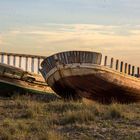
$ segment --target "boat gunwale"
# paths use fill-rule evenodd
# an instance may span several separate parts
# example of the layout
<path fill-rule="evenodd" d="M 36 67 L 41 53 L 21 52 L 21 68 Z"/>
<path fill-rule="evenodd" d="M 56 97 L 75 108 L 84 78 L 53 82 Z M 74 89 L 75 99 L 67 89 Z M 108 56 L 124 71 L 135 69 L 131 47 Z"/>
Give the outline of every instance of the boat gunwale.
<path fill-rule="evenodd" d="M 97 54 L 101 55 L 102 58 L 102 53 L 98 52 L 90 51 L 86 51 L 76 50 L 72 50 L 70 51 L 64 51 L 57 53 L 51 55 L 47 57 L 42 61 L 41 65 L 43 68 L 44 63 L 45 65 L 45 60 L 46 60 L 56 55 L 61 54 L 67 53 L 70 52 L 81 52 L 90 53 Z"/>
<path fill-rule="evenodd" d="M 58 71 L 60 71 L 62 69 L 70 69 L 83 68 L 92 69 L 101 70 L 107 72 L 112 72 L 110 73 L 115 74 L 119 76 L 124 77 L 130 80 L 132 80 L 136 82 L 140 82 L 140 78 L 135 77 L 122 72 L 116 71 L 118 70 L 111 69 L 102 65 L 92 64 L 89 63 L 89 65 L 86 63 L 81 64 L 79 63 L 76 63 L 72 64 L 68 64 L 64 66 L 65 65 L 60 65 L 50 70 L 49 73 L 48 72 L 45 78 L 45 80 L 48 84 L 49 85 L 48 81 L 49 77 L 50 77 Z"/>

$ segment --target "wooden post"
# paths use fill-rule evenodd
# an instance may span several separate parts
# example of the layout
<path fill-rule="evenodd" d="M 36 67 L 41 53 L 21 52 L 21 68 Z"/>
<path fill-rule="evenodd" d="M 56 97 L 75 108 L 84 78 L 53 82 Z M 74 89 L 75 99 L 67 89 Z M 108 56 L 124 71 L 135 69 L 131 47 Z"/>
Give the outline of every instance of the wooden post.
<path fill-rule="evenodd" d="M 120 66 L 120 72 L 123 72 L 123 61 L 121 61 Z"/>
<path fill-rule="evenodd" d="M 19 56 L 19 68 L 21 68 L 22 58 L 22 56 Z"/>
<path fill-rule="evenodd" d="M 34 57 L 32 57 L 31 60 L 31 72 L 34 72 Z"/>
<path fill-rule="evenodd" d="M 119 62 L 118 58 L 116 61 L 116 70 L 118 70 Z"/>
<path fill-rule="evenodd" d="M 131 75 L 131 65 L 129 63 L 128 68 L 128 75 Z"/>
<path fill-rule="evenodd" d="M 4 63 L 4 54 L 2 54 L 1 57 L 1 63 Z"/>
<path fill-rule="evenodd" d="M 40 62 L 40 58 L 38 58 L 38 68 L 37 66 L 38 69 L 37 70 L 39 75 Z"/>
<path fill-rule="evenodd" d="M 105 66 L 107 66 L 107 56 L 105 56 L 104 65 Z"/>
<path fill-rule="evenodd" d="M 139 79 L 140 75 L 140 68 L 138 66 L 137 68 L 137 76 Z"/>
<path fill-rule="evenodd" d="M 125 73 L 128 73 L 128 65 L 129 64 L 125 63 Z"/>
<path fill-rule="evenodd" d="M 28 56 L 26 56 L 25 61 L 25 70 L 28 71 Z"/>
<path fill-rule="evenodd" d="M 7 64 L 10 65 L 10 55 L 7 55 Z"/>
<path fill-rule="evenodd" d="M 135 74 L 135 66 L 132 66 L 132 76 L 136 75 Z"/>
<path fill-rule="evenodd" d="M 13 59 L 13 65 L 16 66 L 16 56 L 14 54 Z"/>
<path fill-rule="evenodd" d="M 112 57 L 111 59 L 110 68 L 113 68 L 113 63 L 114 59 Z"/>

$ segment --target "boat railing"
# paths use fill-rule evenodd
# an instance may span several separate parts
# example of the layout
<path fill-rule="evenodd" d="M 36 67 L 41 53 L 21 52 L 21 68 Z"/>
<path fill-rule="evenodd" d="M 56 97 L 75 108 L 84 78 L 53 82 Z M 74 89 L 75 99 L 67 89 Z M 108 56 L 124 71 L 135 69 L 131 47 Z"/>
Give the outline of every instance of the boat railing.
<path fill-rule="evenodd" d="M 44 56 L 35 55 L 25 54 L 9 53 L 4 52 L 0 52 L 0 63 L 5 64 L 11 65 L 16 67 L 21 68 L 26 71 L 32 72 L 38 74 L 40 74 L 39 70 L 41 62 L 45 59 L 43 58 L 47 58 Z"/>
<path fill-rule="evenodd" d="M 45 60 L 45 63 L 42 64 L 46 65 L 46 70 L 44 71 L 49 71 L 56 66 L 57 61 L 60 63 L 66 65 L 64 64 L 83 63 L 90 63 L 95 64 L 102 65 L 109 68 L 119 72 L 127 74 L 135 77 L 140 78 L 140 67 L 135 66 L 123 61 L 119 60 L 120 59 L 109 58 L 108 56 L 102 57 L 102 54 L 93 52 L 79 51 L 70 51 L 66 52 L 58 53 L 56 54 L 46 58 L 45 56 L 34 55 L 26 54 L 22 54 L 10 53 L 0 52 L 0 63 L 3 63 L 21 68 L 25 71 L 31 72 L 35 73 L 40 74 L 40 72 L 39 70 L 43 60 Z M 2 73 L 2 69 L 0 69 L 0 73 Z M 18 76 L 18 73 L 17 74 Z"/>
<path fill-rule="evenodd" d="M 102 58 L 102 54 L 100 53 L 95 52 L 81 51 L 66 51 L 68 52 L 63 52 L 55 54 L 46 58 L 41 64 L 42 69 L 41 72 L 44 76 L 48 74 L 46 73 L 49 73 L 49 71 L 58 66 L 61 65 L 66 66 L 64 65 L 73 64 L 71 65 L 79 63 L 80 64 L 84 64 L 86 63 L 91 64 L 95 64 L 100 65 L 101 63 Z"/>
<path fill-rule="evenodd" d="M 105 56 L 103 60 L 101 61 L 103 61 L 102 64 L 104 66 L 119 72 L 121 73 L 125 73 L 125 74 L 139 78 L 140 78 L 140 67 L 133 65 L 130 64 L 126 62 L 122 61 L 118 60 L 120 59 L 114 59 L 112 56 L 109 60 L 108 57 L 109 56 Z"/>

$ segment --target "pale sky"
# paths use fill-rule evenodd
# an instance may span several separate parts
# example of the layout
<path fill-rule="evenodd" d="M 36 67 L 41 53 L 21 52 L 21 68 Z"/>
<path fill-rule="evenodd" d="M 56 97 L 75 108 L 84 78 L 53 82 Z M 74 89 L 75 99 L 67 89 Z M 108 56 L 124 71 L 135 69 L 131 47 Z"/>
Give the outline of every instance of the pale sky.
<path fill-rule="evenodd" d="M 0 0 L 0 51 L 33 54 L 45 55 L 47 56 L 60 51 L 73 50 L 82 50 L 95 51 L 100 52 L 106 55 L 112 56 L 133 64 L 140 66 L 140 0 Z"/>

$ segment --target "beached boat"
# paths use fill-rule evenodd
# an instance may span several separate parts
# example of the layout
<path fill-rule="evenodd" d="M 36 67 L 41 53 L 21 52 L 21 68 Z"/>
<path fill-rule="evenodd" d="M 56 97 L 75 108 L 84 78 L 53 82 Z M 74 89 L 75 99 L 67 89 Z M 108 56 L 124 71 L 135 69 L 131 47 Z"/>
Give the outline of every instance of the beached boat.
<path fill-rule="evenodd" d="M 10 95 L 14 93 L 44 93 L 48 92 L 50 88 L 49 88 L 47 84 L 41 80 L 40 76 L 32 73 L 27 72 L 19 68 L 18 68 L 4 64 L 0 64 L 0 96 L 2 95 L 7 96 L 5 95 Z"/>
<path fill-rule="evenodd" d="M 92 52 L 80 51 L 70 51 L 66 52 L 58 53 L 48 57 L 42 62 L 41 67 L 42 67 L 40 70 L 44 78 L 47 83 L 57 94 L 65 99 L 69 99 L 78 100 L 84 97 L 93 100 L 103 103 L 119 102 L 123 103 L 138 102 L 140 101 L 140 79 L 121 72 L 119 72 L 110 68 L 101 65 L 102 55 L 101 53 Z"/>

